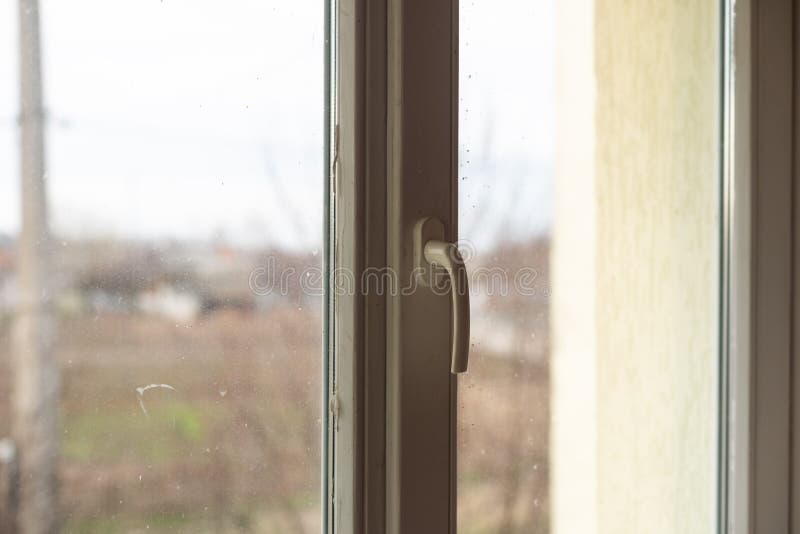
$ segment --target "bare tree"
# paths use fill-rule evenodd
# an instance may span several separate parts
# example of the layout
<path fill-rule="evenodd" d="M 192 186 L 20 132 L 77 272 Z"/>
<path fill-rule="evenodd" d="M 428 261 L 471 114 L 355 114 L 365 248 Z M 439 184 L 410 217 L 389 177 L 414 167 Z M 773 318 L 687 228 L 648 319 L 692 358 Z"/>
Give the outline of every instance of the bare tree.
<path fill-rule="evenodd" d="M 58 531 L 57 492 L 58 437 L 57 426 L 57 403 L 59 384 L 58 367 L 52 351 L 53 323 L 49 285 L 49 237 L 46 208 L 44 152 L 44 117 L 42 91 L 38 0 L 19 0 L 20 48 L 20 155 L 22 218 L 18 244 L 18 300 L 13 335 L 14 392 L 13 397 L 13 435 L 19 455 L 19 482 L 17 528 L 21 534 L 50 534 Z"/>

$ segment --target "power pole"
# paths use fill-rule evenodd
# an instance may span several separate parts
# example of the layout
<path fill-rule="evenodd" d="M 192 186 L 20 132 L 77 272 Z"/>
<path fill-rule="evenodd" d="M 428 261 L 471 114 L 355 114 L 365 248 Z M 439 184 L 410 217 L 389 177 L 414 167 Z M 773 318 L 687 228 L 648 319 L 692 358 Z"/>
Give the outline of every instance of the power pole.
<path fill-rule="evenodd" d="M 45 122 L 43 109 L 38 0 L 19 0 L 20 70 L 20 133 L 21 225 L 17 247 L 17 268 L 18 296 L 12 343 L 14 383 L 12 432 L 18 454 L 19 477 L 18 508 L 16 515 L 17 530 L 21 534 L 55 534 L 58 530 L 57 474 L 59 442 L 57 408 L 59 385 L 58 367 L 53 354 L 54 318 L 52 314 L 49 263 L 50 250 L 45 187 L 44 139 Z"/>

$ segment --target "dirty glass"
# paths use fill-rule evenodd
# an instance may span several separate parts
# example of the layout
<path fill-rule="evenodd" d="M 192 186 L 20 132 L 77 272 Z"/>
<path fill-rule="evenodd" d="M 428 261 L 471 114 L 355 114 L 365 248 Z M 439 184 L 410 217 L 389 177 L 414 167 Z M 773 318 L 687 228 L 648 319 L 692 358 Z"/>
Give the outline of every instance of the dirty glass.
<path fill-rule="evenodd" d="M 458 436 L 458 531 L 464 533 L 683 532 L 714 530 L 716 509 L 717 433 L 716 389 L 719 375 L 720 127 L 720 2 L 644 2 L 577 0 L 480 0 L 460 2 L 459 233 L 472 291 L 470 372 L 459 377 Z"/>
<path fill-rule="evenodd" d="M 51 497 L 61 532 L 315 532 L 320 529 L 321 393 L 324 109 L 324 2 L 303 0 L 287 2 L 180 0 L 40 2 L 41 77 L 43 81 L 44 195 L 32 211 L 46 213 L 49 225 L 46 241 L 32 247 L 47 252 L 34 260 L 24 258 L 28 236 L 21 232 L 25 181 L 18 156 L 26 141 L 19 131 L 37 119 L 20 114 L 19 76 L 32 57 L 21 49 L 18 11 L 36 4 L 27 0 L 0 5 L 0 523 L 19 509 L 24 515 L 38 497 L 25 490 L 32 448 L 25 438 L 26 414 L 13 400 L 15 390 L 26 387 L 18 369 L 38 357 L 53 358 L 59 371 L 41 380 L 59 386 L 55 401 L 40 404 L 45 416 L 56 413 L 58 424 L 44 430 L 57 456 Z M 31 319 L 36 336 L 13 336 L 31 288 L 19 271 L 37 261 L 48 275 L 35 287 L 43 313 Z"/>
<path fill-rule="evenodd" d="M 549 261 L 552 235 L 555 108 L 554 3 L 548 0 L 535 1 L 503 0 L 499 2 L 462 2 L 460 6 L 459 199 L 459 243 L 469 271 L 471 294 L 471 351 L 469 372 L 459 378 L 458 491 L 458 529 L 462 533 L 495 532 L 547 532 L 550 331 L 549 326 Z M 521 274 L 528 285 L 520 292 L 515 284 Z"/>

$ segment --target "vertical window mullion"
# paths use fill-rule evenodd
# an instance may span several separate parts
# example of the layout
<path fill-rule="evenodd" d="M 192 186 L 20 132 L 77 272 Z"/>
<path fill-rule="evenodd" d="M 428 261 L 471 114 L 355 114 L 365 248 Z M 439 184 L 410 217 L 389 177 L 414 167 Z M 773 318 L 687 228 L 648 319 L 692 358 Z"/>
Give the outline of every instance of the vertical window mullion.
<path fill-rule="evenodd" d="M 456 1 L 403 2 L 398 0 L 339 0 L 337 7 L 337 104 L 334 158 L 334 258 L 330 290 L 333 295 L 333 372 L 335 376 L 330 402 L 333 437 L 332 477 L 334 492 L 329 531 L 349 533 L 405 532 L 426 533 L 455 532 L 455 378 L 450 372 L 450 296 L 413 286 L 413 226 L 423 216 L 436 217 L 445 224 L 447 240 L 456 240 L 457 58 Z"/>
<path fill-rule="evenodd" d="M 436 217 L 444 223 L 447 240 L 456 241 L 457 64 L 456 43 L 457 2 L 450 0 L 414 2 L 390 0 L 388 15 L 388 91 L 389 95 L 388 116 L 388 266 L 398 278 L 401 287 L 414 287 L 413 291 L 398 292 L 389 296 L 387 307 L 387 531 L 425 533 L 455 532 L 454 496 L 455 412 L 456 379 L 450 372 L 450 304 L 448 295 L 436 295 L 428 288 L 418 287 L 413 277 L 413 228 L 421 217 Z"/>

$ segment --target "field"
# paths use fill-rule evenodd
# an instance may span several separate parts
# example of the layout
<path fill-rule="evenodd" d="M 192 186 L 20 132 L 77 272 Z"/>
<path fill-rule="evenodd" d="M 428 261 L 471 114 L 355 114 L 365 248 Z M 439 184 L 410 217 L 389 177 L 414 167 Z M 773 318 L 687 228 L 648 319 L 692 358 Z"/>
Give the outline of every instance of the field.
<path fill-rule="evenodd" d="M 321 421 L 321 326 L 317 307 L 282 305 L 262 313 L 222 310 L 185 325 L 136 313 L 83 314 L 60 318 L 56 352 L 62 368 L 61 415 L 62 432 L 61 503 L 64 533 L 207 532 L 305 533 L 319 531 L 319 476 Z M 459 454 L 460 532 L 472 534 L 496 532 L 547 533 L 547 443 L 548 383 L 546 362 L 504 357 L 475 347 L 470 372 L 461 382 Z M 9 318 L 0 319 L 0 437 L 9 435 Z M 170 386 L 149 388 L 141 394 L 136 390 L 151 384 Z"/>

